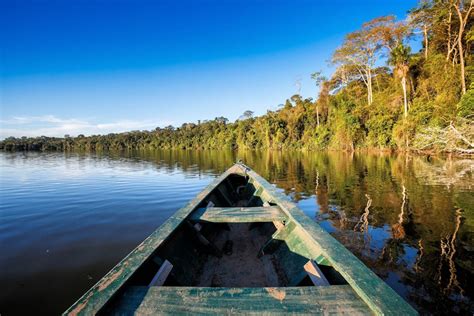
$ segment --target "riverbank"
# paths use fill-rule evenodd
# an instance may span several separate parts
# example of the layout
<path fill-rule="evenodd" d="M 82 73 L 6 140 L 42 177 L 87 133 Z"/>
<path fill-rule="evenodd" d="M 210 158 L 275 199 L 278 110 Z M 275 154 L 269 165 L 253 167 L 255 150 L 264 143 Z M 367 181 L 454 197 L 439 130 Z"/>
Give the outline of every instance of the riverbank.
<path fill-rule="evenodd" d="M 216 150 L 216 148 L 172 148 L 168 147 L 162 148 L 131 146 L 124 148 L 111 148 L 101 145 L 72 147 L 67 145 L 66 139 L 60 138 L 43 138 L 39 137 L 18 142 L 14 140 L 6 141 L 8 140 L 0 141 L 0 151 L 7 152 L 62 152 L 66 153 L 81 152 L 97 153 L 112 152 L 173 150 L 198 151 L 209 151 Z M 438 157 L 457 158 L 467 158 L 474 159 L 474 153 L 469 152 L 457 151 L 426 150 L 370 147 L 346 149 L 323 148 L 325 149 L 292 148 L 268 149 L 264 148 L 256 149 L 244 149 L 224 147 L 220 149 L 232 151 L 260 151 L 281 152 L 285 151 L 307 153 L 330 152 L 373 154 L 382 154 L 413 155 L 424 156 L 428 159 L 434 156 Z"/>
<path fill-rule="evenodd" d="M 136 131 L 114 134 L 71 137 L 67 135 L 63 138 L 57 137 L 10 137 L 0 141 L 0 150 L 11 151 L 66 151 L 81 150 L 92 151 L 115 150 L 155 150 L 160 149 L 199 150 L 233 149 L 256 150 L 292 150 L 311 151 L 328 150 L 376 152 L 380 151 L 401 152 L 415 152 L 430 155 L 442 153 L 465 155 L 474 155 L 474 120 L 458 118 L 456 127 L 452 121 L 447 127 L 418 127 L 419 132 L 409 137 L 406 135 L 396 143 L 387 139 L 385 145 L 372 143 L 370 130 L 365 136 L 359 135 L 359 141 L 356 141 L 344 134 L 321 127 L 317 127 L 302 134 L 292 136 L 291 129 L 286 128 L 283 138 L 282 130 L 262 132 L 259 128 L 259 121 L 269 119 L 263 116 L 229 124 L 218 121 L 207 122 L 199 125 L 191 124 L 185 124 L 180 128 L 175 129 L 171 127 L 149 131 Z M 282 110 L 275 114 L 281 115 Z M 295 110 L 291 107 L 285 110 Z"/>

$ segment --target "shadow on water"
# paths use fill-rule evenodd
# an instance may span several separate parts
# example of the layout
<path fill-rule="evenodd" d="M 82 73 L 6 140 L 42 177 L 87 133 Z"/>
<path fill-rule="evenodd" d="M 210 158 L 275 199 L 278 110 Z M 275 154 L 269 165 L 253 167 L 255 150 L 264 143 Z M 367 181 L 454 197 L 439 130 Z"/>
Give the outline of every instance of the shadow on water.
<path fill-rule="evenodd" d="M 474 160 L 381 154 L 314 153 L 288 152 L 179 151 L 168 150 L 112 153 L 99 153 L 1 154 L 2 182 L 2 212 L 14 209 L 19 212 L 25 207 L 20 195 L 16 198 L 15 191 L 22 188 L 17 182 L 23 181 L 23 186 L 45 182 L 53 178 L 60 183 L 63 177 L 78 185 L 74 194 L 65 193 L 63 203 L 78 204 L 84 212 L 91 211 L 91 203 L 81 204 L 81 198 L 96 202 L 93 217 L 83 219 L 89 222 L 80 233 L 74 229 L 67 230 L 59 224 L 67 217 L 60 217 L 61 206 L 57 200 L 35 200 L 36 207 L 49 207 L 53 211 L 40 227 L 32 227 L 47 232 L 56 231 L 57 251 L 63 251 L 75 264 L 74 269 L 62 266 L 64 281 L 55 280 L 49 294 L 40 302 L 31 297 L 39 287 L 49 287 L 40 272 L 31 272 L 23 276 L 9 266 L 25 260 L 34 260 L 35 248 L 43 247 L 44 239 L 30 240 L 27 246 L 9 242 L 9 247 L 16 255 L 1 263 L 3 271 L 9 271 L 8 285 L 15 286 L 30 277 L 31 288 L 25 287 L 11 293 L 14 297 L 3 294 L 0 312 L 20 313 L 35 310 L 58 313 L 68 306 L 129 251 L 184 203 L 191 198 L 216 176 L 240 159 L 298 203 L 300 208 L 334 236 L 422 313 L 443 314 L 472 314 L 474 310 L 474 263 Z M 0 237 L 2 241 L 18 227 L 4 220 L 0 225 Z M 48 176 L 48 172 L 41 173 L 45 178 L 31 180 L 36 171 L 49 170 L 68 170 L 64 175 Z M 83 237 L 87 232 L 97 246 L 90 249 L 81 243 L 91 240 Z M 107 210 L 116 206 L 117 202 L 125 210 L 118 215 Z M 56 195 L 67 189 L 50 183 Z M 94 280 L 85 281 L 83 277 L 89 274 L 94 265 Z M 107 218 L 112 214 L 119 221 L 121 230 L 117 231 L 118 223 Z M 72 245 L 81 252 L 68 252 L 64 250 Z M 33 302 L 27 311 L 20 303 Z M 35 194 L 37 186 L 32 185 L 29 194 Z M 179 203 L 173 203 L 173 196 L 180 197 Z M 162 214 L 156 214 L 157 204 L 161 210 Z M 48 300 L 48 308 L 44 308 L 44 300 Z M 58 302 L 55 293 L 62 293 Z M 42 198 L 47 198 L 49 194 L 42 192 Z M 98 186 L 93 190 L 86 185 Z M 98 249 L 108 249 L 106 254 Z M 135 212 L 125 211 L 131 207 Z M 105 190 L 110 194 L 99 194 Z M 55 279 L 51 271 L 49 277 Z"/>

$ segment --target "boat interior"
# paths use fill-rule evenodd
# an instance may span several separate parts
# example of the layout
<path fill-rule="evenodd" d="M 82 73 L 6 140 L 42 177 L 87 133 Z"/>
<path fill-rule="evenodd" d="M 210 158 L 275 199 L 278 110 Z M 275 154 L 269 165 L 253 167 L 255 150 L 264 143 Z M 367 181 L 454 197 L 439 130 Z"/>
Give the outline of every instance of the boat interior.
<path fill-rule="evenodd" d="M 310 241 L 303 230 L 295 224 L 279 206 L 275 204 L 262 187 L 248 176 L 236 173 L 232 173 L 213 189 L 159 247 L 143 263 L 128 280 L 124 287 L 196 287 L 237 288 L 326 286 L 347 284 L 343 277 L 331 266 L 328 260 L 321 255 L 317 245 Z M 120 292 L 115 300 L 120 300 Z"/>

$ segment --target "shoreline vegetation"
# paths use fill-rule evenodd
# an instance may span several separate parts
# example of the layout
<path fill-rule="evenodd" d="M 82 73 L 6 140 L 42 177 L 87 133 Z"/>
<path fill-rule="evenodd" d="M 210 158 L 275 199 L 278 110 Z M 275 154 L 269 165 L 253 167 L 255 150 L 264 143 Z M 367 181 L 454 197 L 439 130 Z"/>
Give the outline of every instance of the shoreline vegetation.
<path fill-rule="evenodd" d="M 318 71 L 310 75 L 319 91 L 315 99 L 296 94 L 288 98 L 278 109 L 257 117 L 249 110 L 233 123 L 223 116 L 210 120 L 183 124 L 179 127 L 169 126 L 149 131 L 133 131 L 106 135 L 50 137 L 9 137 L 0 142 L 0 151 L 61 151 L 84 150 L 90 151 L 136 149 L 252 149 L 339 150 L 352 151 L 367 150 L 410 151 L 428 153 L 474 154 L 474 11 L 474 0 L 425 0 L 410 11 L 406 20 L 400 21 L 393 16 L 380 17 L 363 24 L 361 28 L 347 35 L 338 49 L 333 53 L 331 62 L 336 68 L 329 78 Z M 421 40 L 422 50 L 413 54 L 410 45 Z"/>

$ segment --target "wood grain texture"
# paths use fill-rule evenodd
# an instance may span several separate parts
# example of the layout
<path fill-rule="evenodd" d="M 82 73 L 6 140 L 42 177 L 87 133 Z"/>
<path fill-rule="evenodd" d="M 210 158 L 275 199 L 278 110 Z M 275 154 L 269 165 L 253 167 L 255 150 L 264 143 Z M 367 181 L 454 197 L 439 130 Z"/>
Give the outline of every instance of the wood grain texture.
<path fill-rule="evenodd" d="M 131 287 L 125 292 L 121 301 L 110 313 L 115 314 L 128 315 L 132 314 L 147 315 L 157 314 L 222 315 L 236 314 L 267 315 L 299 314 L 324 315 L 332 314 L 345 315 L 370 315 L 371 311 L 367 306 L 355 293 L 350 286 L 340 285 L 327 287 L 249 288 L 208 288 L 186 287 Z"/>
<path fill-rule="evenodd" d="M 240 223 L 263 222 L 285 221 L 287 217 L 278 206 L 271 206 L 269 207 L 227 207 L 223 208 L 219 207 L 205 208 L 200 208 L 191 214 L 190 219 L 194 221 L 201 221 L 219 223 Z"/>

